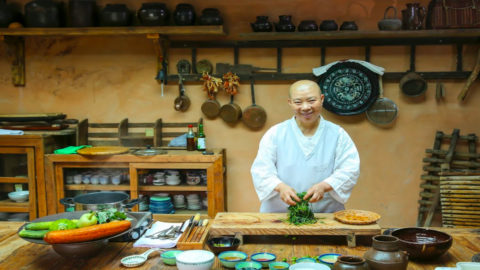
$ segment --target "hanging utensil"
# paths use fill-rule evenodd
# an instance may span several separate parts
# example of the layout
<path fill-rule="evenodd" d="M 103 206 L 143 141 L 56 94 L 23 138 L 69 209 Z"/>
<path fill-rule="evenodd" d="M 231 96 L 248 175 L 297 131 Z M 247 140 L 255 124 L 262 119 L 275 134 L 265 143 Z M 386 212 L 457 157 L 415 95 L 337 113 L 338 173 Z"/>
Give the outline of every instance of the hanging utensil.
<path fill-rule="evenodd" d="M 175 105 L 174 107 L 176 111 L 185 111 L 189 108 L 190 104 L 191 103 L 189 98 L 185 95 L 184 96 L 185 90 L 183 82 L 183 79 L 181 75 L 182 74 L 178 74 L 179 78 L 179 96 L 175 99 L 174 103 Z"/>
<path fill-rule="evenodd" d="M 400 89 L 404 95 L 411 97 L 417 97 L 423 95 L 426 91 L 428 87 L 428 85 L 421 75 L 415 72 L 410 72 L 405 75 L 404 75 L 400 81 Z"/>
<path fill-rule="evenodd" d="M 235 103 L 234 102 L 234 95 L 231 95 L 231 99 L 230 103 L 223 105 L 220 109 L 220 113 L 219 111 L 220 116 L 224 121 L 229 123 L 233 123 L 239 120 L 242 116 L 242 111 L 239 105 Z"/>
<path fill-rule="evenodd" d="M 264 70 L 269 71 L 279 71 L 282 69 L 268 68 L 254 67 L 254 66 L 246 64 L 237 64 L 231 65 L 227 63 L 217 63 L 216 66 L 216 73 L 219 74 L 223 74 L 229 72 L 235 73 L 238 74 L 250 74 L 255 71 L 260 71 Z"/>
<path fill-rule="evenodd" d="M 398 108 L 396 104 L 391 100 L 383 96 L 383 85 L 382 76 L 379 76 L 379 97 L 366 112 L 367 117 L 372 123 L 380 125 L 385 125 L 395 120 L 398 115 Z"/>
<path fill-rule="evenodd" d="M 267 117 L 266 112 L 262 107 L 255 104 L 254 82 L 253 76 L 250 76 L 251 88 L 252 101 L 252 105 L 246 108 L 243 112 L 242 120 L 244 124 L 253 129 L 256 129 L 261 127 L 265 124 Z"/>
<path fill-rule="evenodd" d="M 201 107 L 201 111 L 208 117 L 212 118 L 217 116 L 219 114 L 221 105 L 220 104 L 217 100 L 213 99 L 208 99 L 203 103 Z"/>

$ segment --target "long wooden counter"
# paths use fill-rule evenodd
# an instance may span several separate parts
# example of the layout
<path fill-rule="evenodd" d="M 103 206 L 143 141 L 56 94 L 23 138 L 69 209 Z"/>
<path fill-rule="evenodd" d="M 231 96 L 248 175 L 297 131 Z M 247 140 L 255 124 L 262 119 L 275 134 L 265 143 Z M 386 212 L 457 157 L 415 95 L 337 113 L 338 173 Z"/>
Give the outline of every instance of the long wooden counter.
<path fill-rule="evenodd" d="M 68 260 L 56 254 L 50 246 L 38 245 L 23 240 L 15 233 L 22 223 L 18 222 L 0 222 L 0 269 L 30 269 L 34 270 L 55 269 L 127 269 L 121 265 L 120 260 L 126 256 L 143 253 L 148 248 L 133 248 L 131 243 L 110 243 L 97 257 L 84 261 L 76 261 Z M 358 246 L 354 248 L 348 248 L 345 243 L 337 245 L 332 244 L 329 237 L 318 236 L 318 240 L 311 236 L 299 237 L 294 240 L 290 237 L 282 236 L 283 240 L 272 237 L 264 237 L 255 241 L 254 237 L 246 238 L 246 243 L 238 249 L 250 255 L 257 252 L 270 252 L 277 255 L 277 260 L 294 257 L 302 257 L 306 255 L 315 256 L 326 253 L 335 253 L 357 255 L 361 256 L 371 247 L 365 246 Z M 436 262 L 422 263 L 410 262 L 408 269 L 434 269 L 439 266 L 453 266 L 460 261 L 471 261 L 472 256 L 480 252 L 480 229 L 456 229 L 436 228 L 452 235 L 454 239 L 453 247 Z M 175 267 L 168 267 L 164 265 L 158 253 L 151 253 L 146 264 L 135 269 L 178 269 Z M 217 258 L 213 269 L 223 269 Z"/>

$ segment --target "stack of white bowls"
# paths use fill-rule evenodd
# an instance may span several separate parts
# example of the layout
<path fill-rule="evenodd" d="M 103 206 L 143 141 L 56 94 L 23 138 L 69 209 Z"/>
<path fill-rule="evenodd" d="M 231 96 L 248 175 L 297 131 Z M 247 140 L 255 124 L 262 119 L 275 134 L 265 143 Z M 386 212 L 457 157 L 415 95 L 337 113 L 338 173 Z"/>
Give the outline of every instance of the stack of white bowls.
<path fill-rule="evenodd" d="M 158 172 L 154 174 L 153 185 L 165 185 L 166 180 L 165 173 L 166 172 Z"/>
<path fill-rule="evenodd" d="M 174 201 L 173 199 L 174 208 L 179 209 L 184 209 L 186 208 L 186 204 L 185 197 L 184 195 L 174 195 Z"/>
<path fill-rule="evenodd" d="M 179 185 L 181 182 L 180 175 L 178 170 L 165 170 L 166 182 L 167 185 Z"/>
<path fill-rule="evenodd" d="M 191 194 L 187 196 L 187 209 L 192 210 L 198 210 L 202 208 L 200 200 L 200 196 L 197 194 Z"/>

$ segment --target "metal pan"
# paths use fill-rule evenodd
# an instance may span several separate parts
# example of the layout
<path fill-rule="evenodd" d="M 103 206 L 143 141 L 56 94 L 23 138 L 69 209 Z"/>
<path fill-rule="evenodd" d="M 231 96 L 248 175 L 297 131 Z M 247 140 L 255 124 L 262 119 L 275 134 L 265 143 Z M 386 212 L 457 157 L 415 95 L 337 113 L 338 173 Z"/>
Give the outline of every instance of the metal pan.
<path fill-rule="evenodd" d="M 242 116 L 242 111 L 239 105 L 235 103 L 234 102 L 234 95 L 231 95 L 231 102 L 222 106 L 219 113 L 221 118 L 226 122 L 233 123 L 239 120 Z"/>
<path fill-rule="evenodd" d="M 129 200 L 130 196 L 126 193 L 112 192 L 108 192 L 96 192 L 80 195 L 73 198 L 63 198 L 59 200 L 61 204 L 65 205 L 67 209 L 68 207 L 74 207 L 78 210 L 87 210 L 92 211 L 105 210 L 113 208 L 117 209 L 119 211 L 124 211 L 124 209 L 129 209 L 140 203 L 142 201 L 139 199 Z"/>
<path fill-rule="evenodd" d="M 183 93 L 185 93 L 185 89 L 183 84 L 183 80 L 180 73 L 179 75 L 178 73 L 179 79 L 179 96 L 175 99 L 174 104 L 175 105 L 174 107 L 176 111 L 185 111 L 189 108 L 190 104 L 191 103 L 189 98 Z"/>
<path fill-rule="evenodd" d="M 254 84 L 254 80 L 252 76 L 250 76 L 251 88 L 252 101 L 252 105 L 246 108 L 243 112 L 242 120 L 244 124 L 253 129 L 257 129 L 262 127 L 265 123 L 267 118 L 266 112 L 262 107 L 255 104 Z"/>
<path fill-rule="evenodd" d="M 423 95 L 426 91 L 428 87 L 428 84 L 422 76 L 415 72 L 410 72 L 403 76 L 399 83 L 402 93 L 410 97 L 417 97 Z"/>
<path fill-rule="evenodd" d="M 219 102 L 213 99 L 208 99 L 202 104 L 201 109 L 203 113 L 204 114 L 208 117 L 212 118 L 217 116 L 219 114 L 221 105 L 220 104 Z"/>

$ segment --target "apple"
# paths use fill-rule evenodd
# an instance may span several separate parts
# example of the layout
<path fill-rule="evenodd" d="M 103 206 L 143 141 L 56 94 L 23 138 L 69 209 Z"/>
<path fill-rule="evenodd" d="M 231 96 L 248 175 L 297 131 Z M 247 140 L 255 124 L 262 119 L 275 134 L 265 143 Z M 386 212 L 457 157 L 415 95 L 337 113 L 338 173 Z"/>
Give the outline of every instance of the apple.
<path fill-rule="evenodd" d="M 83 214 L 77 223 L 77 227 L 80 228 L 96 225 L 97 223 L 97 218 L 95 215 L 95 213 L 85 213 L 87 214 Z"/>

